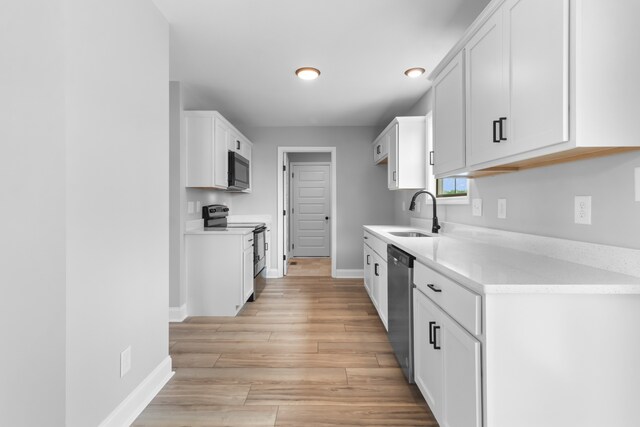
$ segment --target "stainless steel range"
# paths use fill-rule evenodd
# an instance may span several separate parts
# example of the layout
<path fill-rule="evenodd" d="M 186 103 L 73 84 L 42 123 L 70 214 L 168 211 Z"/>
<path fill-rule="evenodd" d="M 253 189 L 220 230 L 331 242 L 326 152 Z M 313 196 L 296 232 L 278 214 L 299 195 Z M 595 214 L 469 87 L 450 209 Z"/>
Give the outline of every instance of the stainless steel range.
<path fill-rule="evenodd" d="M 228 223 L 229 208 L 224 205 L 215 204 L 202 207 L 202 212 L 205 229 L 217 229 L 221 230 L 233 228 L 244 228 L 253 229 L 254 239 L 253 238 L 254 258 L 254 295 L 248 300 L 253 301 L 261 293 L 266 284 L 266 258 L 265 254 L 267 249 L 265 236 L 266 230 L 266 224 L 261 222 L 233 223 Z"/>

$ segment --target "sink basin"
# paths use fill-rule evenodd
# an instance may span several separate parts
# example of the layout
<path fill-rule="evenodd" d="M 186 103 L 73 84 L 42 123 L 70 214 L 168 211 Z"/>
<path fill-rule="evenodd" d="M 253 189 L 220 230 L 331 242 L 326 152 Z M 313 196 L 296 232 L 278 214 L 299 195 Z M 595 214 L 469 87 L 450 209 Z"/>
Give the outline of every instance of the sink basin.
<path fill-rule="evenodd" d="M 405 231 L 399 232 L 401 231 L 397 232 L 389 232 L 389 234 L 400 237 L 432 237 L 430 235 L 415 231 Z"/>

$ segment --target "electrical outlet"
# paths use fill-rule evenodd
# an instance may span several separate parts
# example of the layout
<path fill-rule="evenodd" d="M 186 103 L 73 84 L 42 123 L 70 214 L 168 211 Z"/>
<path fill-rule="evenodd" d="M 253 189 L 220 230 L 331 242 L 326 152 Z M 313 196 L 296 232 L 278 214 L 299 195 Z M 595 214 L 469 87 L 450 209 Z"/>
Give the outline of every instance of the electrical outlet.
<path fill-rule="evenodd" d="M 575 205 L 574 209 L 575 219 L 575 223 L 578 224 L 591 225 L 591 196 L 575 196 Z"/>
<path fill-rule="evenodd" d="M 125 350 L 121 352 L 120 359 L 120 377 L 122 378 L 128 373 L 131 368 L 131 346 L 130 346 L 125 349 Z"/>
<path fill-rule="evenodd" d="M 193 214 L 194 212 L 194 202 L 190 201 L 189 201 L 187 205 L 188 214 Z"/>
<path fill-rule="evenodd" d="M 475 216 L 482 216 L 482 199 L 472 199 L 472 215 Z"/>
<path fill-rule="evenodd" d="M 507 215 L 507 200 L 505 199 L 498 199 L 498 213 L 497 215 L 499 219 L 506 219 Z"/>
<path fill-rule="evenodd" d="M 196 201 L 196 212 L 200 212 L 201 210 L 202 205 L 200 201 Z"/>
<path fill-rule="evenodd" d="M 415 211 L 418 213 L 422 212 L 421 211 L 421 204 L 423 203 L 418 202 L 416 203 L 416 207 Z"/>
<path fill-rule="evenodd" d="M 636 202 L 640 202 L 640 167 L 636 167 L 635 170 L 635 200 Z"/>

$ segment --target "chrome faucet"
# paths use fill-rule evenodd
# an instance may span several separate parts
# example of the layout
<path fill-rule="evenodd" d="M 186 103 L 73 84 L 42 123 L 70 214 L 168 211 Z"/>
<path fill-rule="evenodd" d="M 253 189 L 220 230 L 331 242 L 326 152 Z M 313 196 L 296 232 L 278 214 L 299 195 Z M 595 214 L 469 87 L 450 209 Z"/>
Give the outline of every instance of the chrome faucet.
<path fill-rule="evenodd" d="M 438 231 L 441 227 L 439 224 L 437 216 L 437 210 L 436 197 L 431 193 L 425 190 L 417 192 L 413 195 L 409 209 L 411 211 L 415 211 L 416 200 L 419 195 L 424 193 L 429 195 L 433 200 L 433 212 L 432 229 L 432 233 L 438 233 Z"/>

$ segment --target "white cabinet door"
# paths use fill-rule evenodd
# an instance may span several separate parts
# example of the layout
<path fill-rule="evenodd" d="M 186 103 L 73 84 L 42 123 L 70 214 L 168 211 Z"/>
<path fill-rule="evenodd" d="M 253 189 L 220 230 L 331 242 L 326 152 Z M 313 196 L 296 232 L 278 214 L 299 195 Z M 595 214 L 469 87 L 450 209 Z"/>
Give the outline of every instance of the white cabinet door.
<path fill-rule="evenodd" d="M 215 134 L 213 144 L 213 162 L 212 179 L 215 187 L 222 188 L 228 188 L 228 160 L 227 147 L 229 139 L 230 130 L 226 124 L 219 119 L 215 119 Z"/>
<path fill-rule="evenodd" d="M 378 255 L 373 251 L 371 252 L 373 263 L 373 270 L 372 268 L 373 275 L 371 283 L 371 291 L 370 296 L 375 307 L 379 310 L 379 303 L 378 296 L 379 298 L 380 279 L 381 269 Z"/>
<path fill-rule="evenodd" d="M 254 280 L 253 276 L 254 262 L 253 255 L 254 257 L 253 245 L 244 251 L 243 262 L 243 284 L 242 288 L 243 292 L 243 303 L 247 301 L 254 291 Z"/>
<path fill-rule="evenodd" d="M 439 331 L 434 338 L 444 350 L 443 365 L 444 384 L 443 409 L 441 426 L 446 427 L 481 427 L 482 423 L 481 374 L 481 362 L 480 343 L 455 322 L 446 316 L 442 320 L 441 337 Z"/>
<path fill-rule="evenodd" d="M 381 320 L 386 330 L 388 331 L 388 288 L 387 265 L 387 261 L 378 256 L 379 268 L 378 287 L 377 292 L 378 290 L 378 312 Z"/>
<path fill-rule="evenodd" d="M 399 182 L 398 171 L 398 125 L 397 123 L 387 132 L 386 137 L 388 140 L 388 189 L 396 189 L 399 187 L 398 180 Z"/>
<path fill-rule="evenodd" d="M 389 136 L 390 135 L 386 134 L 377 140 L 373 145 L 373 153 L 374 163 L 377 164 L 388 157 L 389 145 L 388 147 L 389 141 Z"/>
<path fill-rule="evenodd" d="M 569 140 L 568 120 L 569 74 L 569 0 L 507 0 L 503 6 L 505 57 L 508 67 L 509 112 L 505 128 L 509 154 L 516 154 Z"/>
<path fill-rule="evenodd" d="M 507 93 L 503 44 L 503 34 L 502 9 L 498 9 L 493 15 L 473 37 L 467 45 L 465 50 L 466 86 L 466 119 L 467 123 L 466 140 L 466 153 L 467 165 L 473 165 L 504 157 L 509 154 L 508 142 L 502 140 L 508 135 L 500 135 L 500 126 L 505 126 L 504 119 L 501 124 L 500 119 L 507 117 Z"/>
<path fill-rule="evenodd" d="M 442 174 L 465 167 L 465 101 L 464 78 L 464 59 L 463 52 L 460 52 L 435 79 L 433 86 L 433 137 L 434 153 L 433 166 L 435 175 Z"/>
<path fill-rule="evenodd" d="M 364 284 L 367 292 L 370 296 L 372 292 L 373 270 L 374 260 L 372 254 L 373 252 L 365 243 L 364 248 Z"/>
<path fill-rule="evenodd" d="M 431 410 L 439 421 L 442 419 L 443 371 L 443 357 L 442 346 L 435 345 L 434 337 L 439 331 L 435 328 L 440 325 L 442 316 L 439 309 L 425 296 L 418 290 L 414 289 L 413 307 L 414 313 L 414 377 L 416 384 L 421 391 Z"/>

